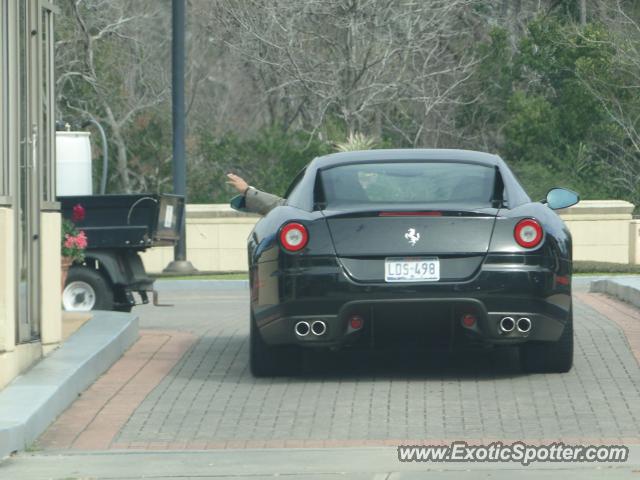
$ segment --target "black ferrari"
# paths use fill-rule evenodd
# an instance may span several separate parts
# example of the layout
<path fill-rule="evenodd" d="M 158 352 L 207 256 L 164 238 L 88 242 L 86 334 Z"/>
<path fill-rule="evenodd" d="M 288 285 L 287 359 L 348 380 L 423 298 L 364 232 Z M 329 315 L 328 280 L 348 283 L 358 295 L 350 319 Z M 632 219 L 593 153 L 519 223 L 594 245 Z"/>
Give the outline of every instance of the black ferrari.
<path fill-rule="evenodd" d="M 470 345 L 518 345 L 522 368 L 527 372 L 565 372 L 571 369 L 573 357 L 572 299 L 571 295 L 572 249 L 570 233 L 554 210 L 572 206 L 580 200 L 576 193 L 560 188 L 551 189 L 544 201 L 532 201 L 503 160 L 496 155 L 464 150 L 410 149 L 361 151 L 331 154 L 314 159 L 291 183 L 284 202 L 258 221 L 248 239 L 250 283 L 250 368 L 255 376 L 279 375 L 298 365 L 302 348 L 452 347 Z"/>

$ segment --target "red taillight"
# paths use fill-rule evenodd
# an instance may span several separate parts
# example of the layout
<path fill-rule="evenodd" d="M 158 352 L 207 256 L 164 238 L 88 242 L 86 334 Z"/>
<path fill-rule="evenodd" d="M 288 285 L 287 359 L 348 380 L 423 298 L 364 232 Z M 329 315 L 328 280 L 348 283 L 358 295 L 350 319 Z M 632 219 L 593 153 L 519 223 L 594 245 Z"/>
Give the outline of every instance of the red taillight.
<path fill-rule="evenodd" d="M 543 231 L 541 225 L 534 219 L 524 219 L 518 222 L 514 230 L 514 236 L 517 243 L 521 246 L 527 248 L 533 248 L 541 243 L 543 236 Z"/>
<path fill-rule="evenodd" d="M 469 313 L 464 315 L 463 314 L 462 321 L 463 326 L 468 327 L 466 328 L 471 328 L 475 325 L 477 320 L 475 315 Z"/>
<path fill-rule="evenodd" d="M 295 252 L 304 248 L 308 242 L 308 230 L 300 223 L 293 222 L 287 224 L 282 227 L 279 236 L 281 245 L 288 251 Z"/>
<path fill-rule="evenodd" d="M 356 330 L 358 330 L 362 328 L 364 323 L 364 319 L 361 316 L 357 315 L 353 315 L 350 319 L 350 325 L 351 329 Z"/>

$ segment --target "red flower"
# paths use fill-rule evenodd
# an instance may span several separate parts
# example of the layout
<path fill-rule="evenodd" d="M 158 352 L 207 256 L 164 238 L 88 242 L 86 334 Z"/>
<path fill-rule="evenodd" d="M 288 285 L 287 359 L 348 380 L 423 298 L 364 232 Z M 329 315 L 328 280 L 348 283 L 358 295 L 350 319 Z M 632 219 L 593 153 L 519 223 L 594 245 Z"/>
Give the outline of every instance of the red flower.
<path fill-rule="evenodd" d="M 75 238 L 75 243 L 78 248 L 82 249 L 86 249 L 88 243 L 87 238 L 84 232 L 85 231 L 80 231 L 78 235 Z"/>
<path fill-rule="evenodd" d="M 65 238 L 64 247 L 70 249 L 74 247 L 75 241 L 75 237 L 68 235 L 70 234 L 65 234 Z"/>
<path fill-rule="evenodd" d="M 72 220 L 74 223 L 83 221 L 85 217 L 85 210 L 83 206 L 79 204 L 78 204 L 73 207 L 72 218 Z"/>

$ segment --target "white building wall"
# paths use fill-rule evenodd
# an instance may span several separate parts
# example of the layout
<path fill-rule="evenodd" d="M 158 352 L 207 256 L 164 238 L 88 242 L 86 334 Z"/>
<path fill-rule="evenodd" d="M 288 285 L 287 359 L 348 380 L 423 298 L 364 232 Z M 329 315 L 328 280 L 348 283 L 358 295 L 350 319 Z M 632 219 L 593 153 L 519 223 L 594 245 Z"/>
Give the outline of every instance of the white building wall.
<path fill-rule="evenodd" d="M 605 201 L 583 201 L 579 204 L 560 213 L 572 234 L 574 260 L 584 260 L 619 263 L 640 263 L 640 221 L 632 221 L 633 204 L 624 201 L 612 200 Z M 213 204 L 209 205 L 187 205 L 187 257 L 198 270 L 209 272 L 246 272 L 248 267 L 247 263 L 246 240 L 259 217 L 236 212 L 225 204 Z M 160 273 L 173 258 L 173 248 L 162 247 L 149 250 L 143 254 L 143 260 L 148 273 Z"/>

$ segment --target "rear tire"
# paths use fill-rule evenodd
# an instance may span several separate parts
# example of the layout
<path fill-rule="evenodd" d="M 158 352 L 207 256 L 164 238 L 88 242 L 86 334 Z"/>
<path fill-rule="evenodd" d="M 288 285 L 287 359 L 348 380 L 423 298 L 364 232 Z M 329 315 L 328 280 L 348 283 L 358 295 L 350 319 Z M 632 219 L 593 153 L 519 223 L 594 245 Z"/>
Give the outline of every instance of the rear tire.
<path fill-rule="evenodd" d="M 528 373 L 563 373 L 567 372 L 572 368 L 573 360 L 573 347 L 574 343 L 573 332 L 573 315 L 571 310 L 563 331 L 558 341 L 552 342 L 533 342 L 524 344 L 520 346 L 520 360 L 522 369 Z"/>
<path fill-rule="evenodd" d="M 78 265 L 70 267 L 63 292 L 63 310 L 70 311 L 112 310 L 114 307 L 114 294 L 110 284 L 98 270 L 82 265 Z"/>
<path fill-rule="evenodd" d="M 285 375 L 294 371 L 298 352 L 294 346 L 270 346 L 265 343 L 256 325 L 252 314 L 250 321 L 250 371 L 254 377 L 267 377 Z"/>

